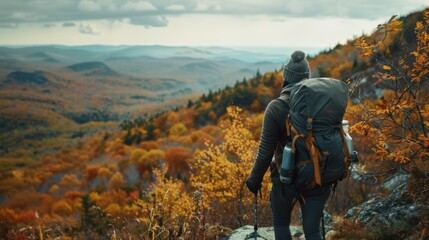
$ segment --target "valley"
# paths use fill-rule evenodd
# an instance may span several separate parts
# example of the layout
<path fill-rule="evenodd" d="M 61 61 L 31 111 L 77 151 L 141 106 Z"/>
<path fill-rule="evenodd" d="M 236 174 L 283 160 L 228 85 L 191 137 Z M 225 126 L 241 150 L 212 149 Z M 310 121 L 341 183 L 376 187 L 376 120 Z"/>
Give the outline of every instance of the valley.
<path fill-rule="evenodd" d="M 128 46 L 107 46 L 99 45 L 77 46 L 49 45 L 45 46 L 18 46 L 0 47 L 0 153 L 9 154 L 16 150 L 31 149 L 35 141 L 42 143 L 59 136 L 69 139 L 78 135 L 90 135 L 98 131 L 96 127 L 87 127 L 96 124 L 114 130 L 120 122 L 126 119 L 150 116 L 184 106 L 203 94 L 230 86 L 243 79 L 254 77 L 257 72 L 265 72 L 280 69 L 289 49 L 268 50 L 260 49 L 254 50 L 217 47 Z M 57 144 L 49 144 L 45 149 L 26 151 L 25 156 L 31 152 L 40 153 L 61 146 Z M 314 53 L 317 49 L 308 49 Z"/>

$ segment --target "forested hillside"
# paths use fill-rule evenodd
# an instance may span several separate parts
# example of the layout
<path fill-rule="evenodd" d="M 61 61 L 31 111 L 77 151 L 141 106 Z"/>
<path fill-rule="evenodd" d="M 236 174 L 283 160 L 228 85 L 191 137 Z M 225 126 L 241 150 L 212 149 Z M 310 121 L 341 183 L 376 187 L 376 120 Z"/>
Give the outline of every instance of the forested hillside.
<path fill-rule="evenodd" d="M 0 239 L 49 239 L 61 236 L 65 239 L 215 239 L 229 234 L 231 230 L 252 222 L 252 205 L 253 197 L 244 184 L 255 158 L 265 106 L 280 94 L 283 79 L 280 71 L 261 73 L 257 71 L 254 77 L 237 81 L 234 86 L 208 92 L 196 100 L 189 100 L 186 107 L 153 115 L 148 115 L 121 121 L 118 128 L 99 129 L 91 136 L 77 134 L 72 140 L 62 136 L 52 140 L 57 148 L 33 158 L 25 152 L 42 148 L 50 142 L 37 143 L 33 141 L 29 149 L 7 151 L 4 147 L 0 164 Z M 341 218 L 348 209 L 363 202 L 367 197 L 380 189 L 377 185 L 390 174 L 399 171 L 412 172 L 406 193 L 414 201 L 428 205 L 427 190 L 429 186 L 428 174 L 429 147 L 428 38 L 429 10 L 403 17 L 388 19 L 371 36 L 362 36 L 312 57 L 309 61 L 313 76 L 330 76 L 346 82 L 350 85 L 350 99 L 346 117 L 352 124 L 351 132 L 361 163 L 354 171 L 360 175 L 367 175 L 376 182 L 344 181 L 339 184 L 336 195 L 326 210 L 338 217 L 337 239 L 352 239 L 356 235 L 363 239 L 383 239 L 379 229 L 368 230 L 360 223 Z M 425 239 L 429 220 L 426 214 L 419 224 L 393 229 L 392 235 L 398 239 Z M 55 75 L 39 72 L 29 73 L 15 72 L 6 78 L 12 83 L 21 81 L 23 74 L 31 74 L 35 86 L 49 82 L 62 84 Z M 268 200 L 270 184 L 266 173 L 260 204 L 260 224 L 271 226 L 271 215 Z M 117 74 L 103 64 L 93 62 L 88 65 L 70 65 L 69 69 L 90 74 L 87 67 L 95 67 L 107 75 Z M 40 105 L 58 104 L 46 99 Z M 98 128 L 97 124 L 89 121 L 88 125 Z M 10 90 L 10 99 L 15 91 Z M 40 126 L 45 124 L 41 119 Z"/>

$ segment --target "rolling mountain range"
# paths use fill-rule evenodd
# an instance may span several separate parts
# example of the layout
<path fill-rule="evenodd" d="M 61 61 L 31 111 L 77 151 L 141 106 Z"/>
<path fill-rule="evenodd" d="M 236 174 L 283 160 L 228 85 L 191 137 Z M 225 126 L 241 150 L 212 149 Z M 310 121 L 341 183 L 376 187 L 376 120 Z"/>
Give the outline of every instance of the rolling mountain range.
<path fill-rule="evenodd" d="M 134 114 L 134 110 L 128 107 L 133 106 L 139 109 L 138 113 L 163 109 L 167 109 L 159 103 L 169 103 L 169 99 L 182 98 L 186 101 L 211 89 L 215 90 L 233 84 L 238 80 L 254 76 L 257 71 L 265 72 L 280 68 L 290 49 L 277 49 L 277 54 L 273 49 L 253 51 L 214 47 L 179 47 L 157 46 L 109 46 L 97 45 L 72 47 L 68 46 L 52 45 L 48 46 L 10 47 L 0 47 L 0 92 L 2 97 L 9 95 L 11 90 L 18 90 L 27 91 L 23 95 L 30 93 L 47 96 L 69 101 L 69 106 L 65 108 L 87 110 L 93 107 L 107 107 L 114 112 Z M 88 104 L 75 104 L 87 99 Z M 177 102 L 174 107 L 184 102 Z M 128 109 L 122 109 L 125 104 Z M 59 85 L 61 89 L 55 90 Z"/>
<path fill-rule="evenodd" d="M 257 71 L 264 72 L 280 69 L 286 58 L 293 49 L 255 48 L 244 48 L 238 49 L 219 47 L 182 47 L 160 46 L 108 46 L 100 45 L 76 46 L 46 45 L 48 46 L 16 46 L 0 47 L 0 131 L 0 142 L 7 142 L 11 145 L 26 140 L 30 141 L 44 132 L 49 136 L 56 136 L 67 132 L 73 135 L 81 130 L 83 124 L 94 122 L 104 123 L 110 121 L 116 122 L 138 116 L 171 110 L 179 106 L 183 106 L 210 90 L 215 90 L 234 85 L 238 81 L 255 76 Z M 317 49 L 306 49 L 311 53 L 316 53 Z"/>
<path fill-rule="evenodd" d="M 78 101 L 88 94 L 95 98 L 100 93 L 105 99 L 126 98 L 132 96 L 141 96 L 141 99 L 155 99 L 159 102 L 169 101 L 164 97 L 169 95 L 177 97 L 178 93 L 186 95 L 199 94 L 206 91 L 223 87 L 245 77 L 250 77 L 255 74 L 257 70 L 267 71 L 282 67 L 280 59 L 285 54 L 271 55 L 263 55 L 254 53 L 223 48 L 200 48 L 152 46 L 103 46 L 80 46 L 76 47 L 58 46 L 8 47 L 0 47 L 0 91 L 19 89 L 46 95 L 49 91 L 50 96 L 65 98 L 69 95 L 71 102 Z M 59 84 L 62 85 L 62 91 L 68 92 L 64 95 L 50 89 Z M 126 105 L 141 104 L 148 102 L 140 102 L 136 103 L 127 101 Z M 118 106 L 112 106 L 110 101 L 106 101 L 111 108 L 121 108 Z M 124 90 L 118 92 L 118 86 Z M 262 61 L 256 63 L 257 58 Z M 247 58 L 248 62 L 241 61 Z M 51 80 L 45 77 L 49 75 Z M 38 86 L 33 88 L 34 83 Z"/>
<path fill-rule="evenodd" d="M 212 212 L 219 213 L 227 220 L 238 218 L 234 211 L 246 210 L 250 215 L 253 209 L 251 195 L 242 195 L 243 184 L 251 165 L 236 165 L 246 162 L 252 164 L 251 152 L 256 154 L 257 140 L 262 130 L 263 112 L 269 102 L 280 94 L 283 82 L 282 71 L 270 71 L 280 67 L 283 60 L 276 60 L 270 49 L 259 55 L 243 49 L 229 50 L 222 48 L 88 46 L 70 47 L 62 46 L 19 47 L 0 48 L 0 220 L 9 220 L 0 224 L 0 239 L 10 233 L 47 234 L 58 231 L 60 236 L 80 237 L 88 229 L 101 229 L 99 235 L 126 233 L 126 237 L 141 236 L 147 223 L 158 222 L 164 226 L 196 226 L 188 229 L 214 229 L 222 234 L 239 223 L 212 217 Z M 408 167 L 420 166 L 427 169 L 424 161 L 408 165 L 390 160 L 378 161 L 379 152 L 387 153 L 387 144 L 377 145 L 382 140 L 378 131 L 363 128 L 361 133 L 351 132 L 362 164 L 362 173 L 338 184 L 336 196 L 331 198 L 326 211 L 334 215 L 335 239 L 422 239 L 427 235 L 427 172 L 411 171 L 411 177 L 402 178 Z M 376 92 L 389 91 L 385 96 L 395 96 L 388 84 L 392 80 L 378 78 L 389 66 L 378 63 L 360 54 L 358 40 L 354 39 L 308 58 L 313 77 L 327 76 L 350 82 L 353 111 L 346 112 L 349 122 L 357 121 L 356 113 L 383 112 L 389 102 Z M 423 17 L 423 12 L 417 12 L 402 19 L 404 31 L 387 39 L 386 61 L 400 62 L 401 56 L 412 56 L 419 42 L 427 44 L 427 38 L 418 42 L 412 30 Z M 427 98 L 427 61 L 422 61 L 422 92 Z M 270 214 L 267 194 L 259 207 L 262 219 Z M 418 140 L 391 142 L 400 146 L 419 141 L 426 147 L 427 138 L 421 136 Z M 394 175 L 387 181 L 384 175 L 400 165 L 400 175 Z M 386 29 L 379 29 L 367 39 L 383 38 Z M 187 217 L 180 217 L 173 211 L 183 206 L 190 208 L 180 211 Z M 414 119 L 407 120 L 409 129 L 415 128 Z M 388 185 L 396 188 L 388 198 Z M 429 112 L 426 97 L 422 111 Z M 408 155 L 413 149 L 407 147 L 401 154 Z M 248 74 L 255 77 L 240 80 Z M 399 125 L 396 129 L 400 133 L 404 128 Z M 429 11 L 425 11 L 425 19 L 429 19 Z M 252 218 L 245 218 L 244 223 L 251 222 Z M 92 217 L 87 221 L 84 215 Z M 197 219 L 204 219 L 204 225 Z M 428 130 L 424 121 L 423 129 Z"/>

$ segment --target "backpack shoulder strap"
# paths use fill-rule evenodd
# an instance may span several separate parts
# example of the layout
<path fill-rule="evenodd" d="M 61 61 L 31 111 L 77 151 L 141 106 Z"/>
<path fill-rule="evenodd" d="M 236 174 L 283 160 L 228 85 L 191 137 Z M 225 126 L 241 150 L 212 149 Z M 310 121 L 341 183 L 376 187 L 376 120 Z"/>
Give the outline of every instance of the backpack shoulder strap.
<path fill-rule="evenodd" d="M 347 142 L 345 138 L 346 138 L 346 133 L 345 133 L 343 128 L 341 124 L 340 128 L 340 132 L 342 137 L 342 141 L 345 152 L 344 162 L 345 166 L 345 176 L 349 175 L 350 167 L 351 164 L 349 160 L 351 158 Z"/>
<path fill-rule="evenodd" d="M 289 137 L 291 136 L 291 127 L 290 114 L 288 114 L 285 121 L 286 136 Z M 289 100 L 289 96 L 287 95 L 282 95 L 276 99 L 286 104 L 287 108 L 290 109 Z M 275 153 L 276 155 L 279 151 L 279 146 L 282 150 L 284 147 L 284 145 L 279 141 L 276 148 Z M 280 171 L 280 161 L 276 156 L 275 159 L 275 164 L 278 171 L 279 173 Z"/>
<path fill-rule="evenodd" d="M 291 126 L 290 114 L 288 114 L 285 121 L 286 134 L 288 134 L 285 136 L 291 136 Z M 281 95 L 281 96 L 277 98 L 279 100 L 286 104 L 289 110 L 290 110 L 290 99 L 288 95 Z"/>

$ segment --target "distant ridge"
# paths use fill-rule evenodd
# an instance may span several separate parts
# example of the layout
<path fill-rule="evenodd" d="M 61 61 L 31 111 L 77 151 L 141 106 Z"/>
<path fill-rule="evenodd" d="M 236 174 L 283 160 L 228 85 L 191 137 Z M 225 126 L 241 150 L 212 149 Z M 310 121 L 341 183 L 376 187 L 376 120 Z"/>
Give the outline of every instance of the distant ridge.
<path fill-rule="evenodd" d="M 50 63 L 60 63 L 60 61 L 49 54 L 48 53 L 40 52 L 34 52 L 36 53 L 29 54 L 24 57 L 31 59 L 38 60 L 39 60 L 43 62 Z"/>
<path fill-rule="evenodd" d="M 7 75 L 5 83 L 12 83 L 25 84 L 29 84 L 33 83 L 38 85 L 42 85 L 47 83 L 49 81 L 48 79 L 42 71 L 29 72 L 21 71 L 16 71 Z"/>
<path fill-rule="evenodd" d="M 66 67 L 66 68 L 75 72 L 83 73 L 83 74 L 88 76 L 89 75 L 110 76 L 118 76 L 119 74 L 108 66 L 108 65 L 102 62 L 97 61 L 93 61 L 91 62 L 85 62 L 72 65 Z"/>
<path fill-rule="evenodd" d="M 26 57 L 31 58 L 36 58 L 43 59 L 52 57 L 48 54 L 44 52 L 36 52 L 26 55 Z"/>

